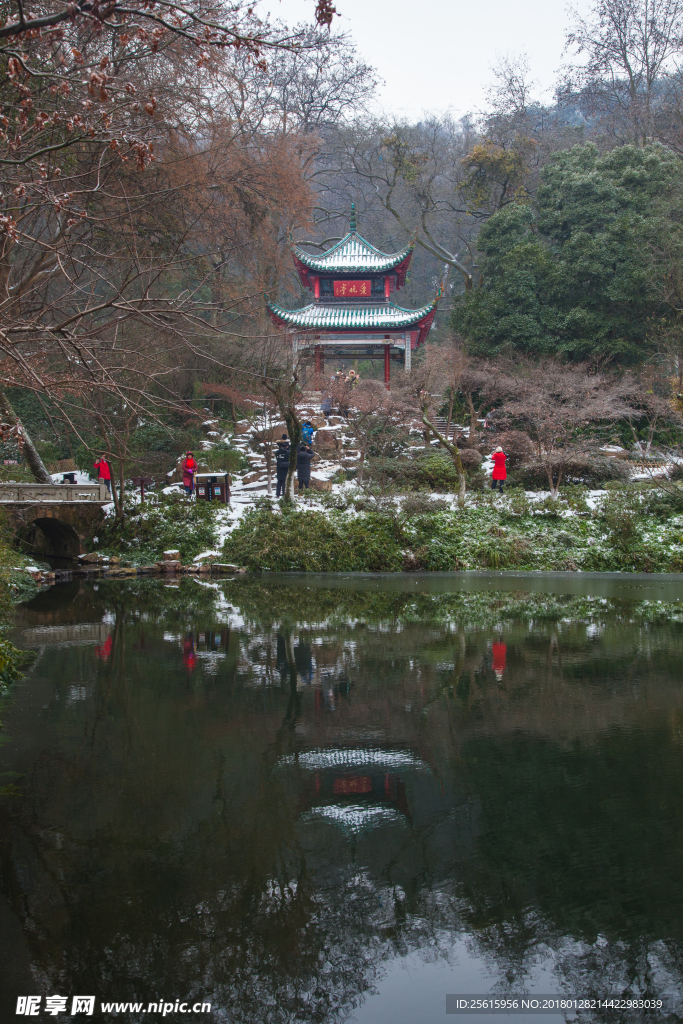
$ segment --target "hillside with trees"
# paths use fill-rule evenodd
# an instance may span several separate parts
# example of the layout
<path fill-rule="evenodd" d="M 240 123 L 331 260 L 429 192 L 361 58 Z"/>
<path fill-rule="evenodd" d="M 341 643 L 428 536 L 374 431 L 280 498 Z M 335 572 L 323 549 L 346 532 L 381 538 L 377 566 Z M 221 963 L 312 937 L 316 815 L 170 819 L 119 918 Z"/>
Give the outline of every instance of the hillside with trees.
<path fill-rule="evenodd" d="M 0 32 L 0 179 L 0 367 L 3 479 L 46 480 L 66 463 L 87 472 L 99 457 L 112 464 L 115 521 L 122 530 L 132 504 L 131 476 L 152 475 L 161 490 L 188 446 L 201 451 L 203 464 L 245 476 L 254 452 L 272 459 L 272 425 L 278 423 L 298 443 L 304 406 L 321 382 L 305 354 L 293 363 L 266 314 L 265 299 L 298 307 L 305 295 L 291 261 L 291 240 L 319 253 L 345 235 L 353 202 L 361 232 L 389 252 L 414 243 L 413 263 L 402 301 L 412 307 L 431 301 L 440 282 L 445 287 L 428 345 L 417 353 L 412 376 L 383 396 L 376 363 L 355 364 L 364 383 L 347 415 L 347 455 L 330 459 L 329 480 L 371 492 L 372 500 L 449 485 L 460 506 L 485 485 L 485 458 L 494 441 L 508 445 L 513 484 L 558 495 L 564 485 L 593 487 L 628 478 L 604 452 L 619 447 L 641 476 L 662 467 L 674 492 L 681 441 L 683 258 L 683 77 L 683 4 L 596 0 L 589 16 L 567 25 L 567 63 L 550 104 L 537 100 L 527 58 L 503 58 L 495 68 L 485 111 L 458 120 L 435 111 L 414 122 L 379 112 L 375 99 L 377 77 L 345 35 L 329 30 L 335 13 L 325 0 L 311 6 L 311 25 L 261 22 L 247 4 L 89 7 L 45 0 L 29 13 L 14 3 Z M 249 422 L 249 451 L 236 443 L 239 423 Z M 437 457 L 447 469 L 422 473 L 421 463 Z M 293 472 L 285 501 L 294 501 Z"/>

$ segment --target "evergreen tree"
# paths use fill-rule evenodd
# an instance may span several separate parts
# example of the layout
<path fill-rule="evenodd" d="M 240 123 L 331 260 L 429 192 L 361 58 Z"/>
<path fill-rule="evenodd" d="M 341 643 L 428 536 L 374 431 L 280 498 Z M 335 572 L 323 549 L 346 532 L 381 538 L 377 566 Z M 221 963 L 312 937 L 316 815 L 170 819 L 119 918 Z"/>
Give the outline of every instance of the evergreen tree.
<path fill-rule="evenodd" d="M 480 231 L 478 244 L 482 259 L 481 287 L 456 299 L 451 324 L 468 342 L 472 351 L 490 356 L 515 350 L 531 354 L 560 354 L 574 360 L 637 362 L 651 350 L 653 317 L 667 316 L 652 274 L 652 252 L 664 235 L 679 228 L 683 177 L 679 160 L 662 146 L 654 145 L 639 149 L 627 145 L 602 157 L 593 144 L 558 153 L 544 169 L 538 191 L 533 204 L 513 204 L 497 212 Z"/>

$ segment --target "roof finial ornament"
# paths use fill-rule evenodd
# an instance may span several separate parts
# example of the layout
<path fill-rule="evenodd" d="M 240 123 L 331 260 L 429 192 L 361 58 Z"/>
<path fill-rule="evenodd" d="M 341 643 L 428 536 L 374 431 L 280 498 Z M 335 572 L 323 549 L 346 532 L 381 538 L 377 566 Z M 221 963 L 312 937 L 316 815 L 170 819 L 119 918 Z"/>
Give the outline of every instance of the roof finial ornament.
<path fill-rule="evenodd" d="M 356 232 L 356 219 L 355 206 L 355 202 L 352 202 L 351 207 L 350 228 L 350 232 Z"/>

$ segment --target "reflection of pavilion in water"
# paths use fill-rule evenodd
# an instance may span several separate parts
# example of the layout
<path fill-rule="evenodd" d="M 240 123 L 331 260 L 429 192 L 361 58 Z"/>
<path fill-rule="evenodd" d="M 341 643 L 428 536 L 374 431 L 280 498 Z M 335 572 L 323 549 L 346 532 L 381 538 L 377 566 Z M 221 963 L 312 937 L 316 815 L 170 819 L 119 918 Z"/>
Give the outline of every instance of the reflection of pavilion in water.
<path fill-rule="evenodd" d="M 300 815 L 307 821 L 324 821 L 340 827 L 348 836 L 380 823 L 412 824 L 412 814 L 407 794 L 406 777 L 413 773 L 433 774 L 425 763 L 408 752 L 357 747 L 308 750 L 284 759 L 280 764 L 280 768 L 294 768 L 300 776 Z"/>
<path fill-rule="evenodd" d="M 348 838 L 379 825 L 410 826 L 413 821 L 407 787 L 408 776 L 420 775 L 433 780 L 433 773 L 423 759 L 408 751 L 371 746 L 336 746 L 338 742 L 368 741 L 367 728 L 352 728 L 346 716 L 336 729 L 337 714 L 327 715 L 346 708 L 352 689 L 342 656 L 324 664 L 313 654 L 314 646 L 306 638 L 277 635 L 277 665 L 283 683 L 288 679 L 300 691 L 311 688 L 314 699 L 297 731 L 301 740 L 306 735 L 315 742 L 314 735 L 321 715 L 326 718 L 324 743 L 332 742 L 336 745 L 305 749 L 280 760 L 277 768 L 297 781 L 300 824 L 322 823 L 338 827 Z"/>
<path fill-rule="evenodd" d="M 478 802 L 458 791 L 451 776 L 443 780 L 426 760 L 406 748 L 355 745 L 306 748 L 279 760 L 275 769 L 284 790 L 289 792 L 294 805 L 300 846 L 305 853 L 308 872 L 319 880 L 344 877 L 361 866 L 366 877 L 374 876 L 381 885 L 402 885 L 427 870 L 434 877 L 449 878 L 456 864 L 472 854 L 478 831 Z"/>

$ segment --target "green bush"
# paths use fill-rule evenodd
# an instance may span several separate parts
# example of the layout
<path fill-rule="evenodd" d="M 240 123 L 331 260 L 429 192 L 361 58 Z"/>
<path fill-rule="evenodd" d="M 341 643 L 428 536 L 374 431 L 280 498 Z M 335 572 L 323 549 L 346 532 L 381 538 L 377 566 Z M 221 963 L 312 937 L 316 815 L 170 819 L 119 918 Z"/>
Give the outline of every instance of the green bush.
<path fill-rule="evenodd" d="M 241 451 L 228 445 L 220 444 L 202 453 L 201 458 L 211 472 L 223 470 L 233 473 L 249 471 L 251 467 L 249 461 Z"/>
<path fill-rule="evenodd" d="M 436 491 L 452 491 L 458 488 L 458 474 L 451 458 L 446 452 L 437 450 L 409 463 L 401 464 L 399 481 L 402 477 L 406 484 L 416 490 L 426 488 Z"/>
<path fill-rule="evenodd" d="M 123 555 L 129 560 L 137 564 L 144 564 L 158 560 L 165 549 L 179 549 L 182 562 L 187 562 L 204 550 L 214 547 L 216 543 L 216 513 L 225 507 L 219 503 L 200 501 L 189 501 L 179 494 L 149 496 L 144 505 L 126 506 L 126 516 L 121 524 L 111 517 L 101 532 L 99 550 Z"/>
<path fill-rule="evenodd" d="M 21 666 L 32 657 L 25 652 L 20 651 L 4 638 L 0 637 L 0 695 L 7 691 L 9 687 L 21 674 Z"/>
<path fill-rule="evenodd" d="M 226 561 L 245 566 L 254 571 L 297 571 L 320 572 L 354 571 L 358 572 L 397 571 L 403 569 L 403 556 L 393 531 L 392 522 L 386 517 L 369 513 L 360 518 L 349 517 L 339 513 L 283 507 L 281 511 L 275 511 L 267 500 L 247 513 L 225 542 L 223 552 Z"/>
<path fill-rule="evenodd" d="M 58 461 L 62 458 L 61 449 L 57 444 L 49 441 L 43 441 L 35 445 L 39 454 L 44 463 L 48 464 L 52 462 Z"/>

